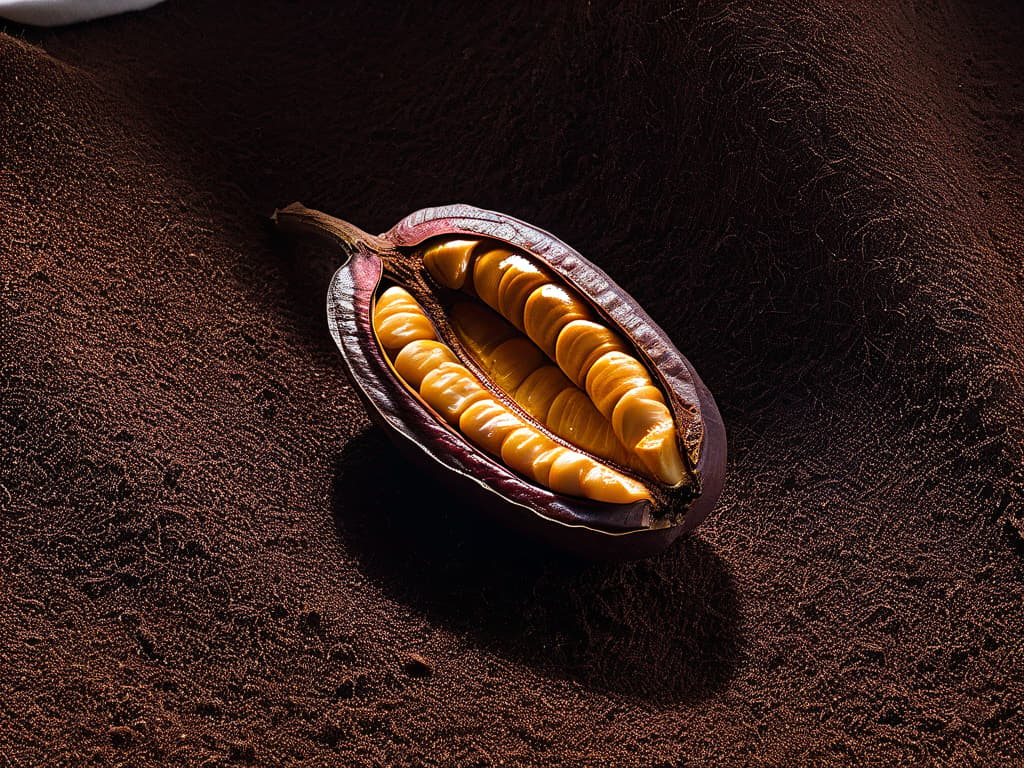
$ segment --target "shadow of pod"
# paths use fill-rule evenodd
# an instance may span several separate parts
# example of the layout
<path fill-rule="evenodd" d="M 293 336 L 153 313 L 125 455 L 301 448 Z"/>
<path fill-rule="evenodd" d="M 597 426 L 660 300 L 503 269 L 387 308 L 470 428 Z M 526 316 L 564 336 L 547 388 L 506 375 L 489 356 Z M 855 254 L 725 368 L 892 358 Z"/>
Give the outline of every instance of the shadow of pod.
<path fill-rule="evenodd" d="M 350 439 L 337 460 L 333 498 L 335 529 L 364 572 L 394 598 L 498 654 L 529 665 L 550 678 L 574 680 L 589 688 L 650 700 L 670 701 L 702 699 L 728 683 L 740 655 L 738 610 L 734 583 L 726 562 L 706 543 L 694 536 L 686 537 L 655 558 L 623 564 L 592 563 L 550 548 L 493 524 L 485 515 L 451 497 L 439 482 L 406 463 L 377 427 Z"/>

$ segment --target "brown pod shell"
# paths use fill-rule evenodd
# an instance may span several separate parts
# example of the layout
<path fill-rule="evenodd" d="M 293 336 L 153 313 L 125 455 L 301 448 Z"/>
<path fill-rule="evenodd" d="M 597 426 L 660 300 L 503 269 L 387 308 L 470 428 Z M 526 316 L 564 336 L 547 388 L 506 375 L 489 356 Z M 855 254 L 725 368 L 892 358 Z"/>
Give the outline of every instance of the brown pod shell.
<path fill-rule="evenodd" d="M 327 305 L 329 329 L 343 356 L 351 380 L 373 419 L 383 427 L 405 456 L 439 478 L 453 491 L 501 522 L 560 547 L 588 556 L 617 560 L 638 558 L 658 552 L 680 535 L 694 529 L 709 514 L 723 487 L 726 458 L 725 429 L 713 398 L 693 368 L 658 325 L 609 276 L 553 235 L 512 217 L 466 205 L 453 205 L 418 210 L 378 237 L 368 235 L 343 222 L 346 233 L 330 232 L 348 251 L 351 259 L 335 273 L 329 287 Z M 471 235 L 507 243 L 530 254 L 573 288 L 640 354 L 665 393 L 694 481 L 686 495 L 674 497 L 671 509 L 656 509 L 648 500 L 618 505 L 565 496 L 532 483 L 471 443 L 434 415 L 398 378 L 377 340 L 372 323 L 374 299 L 385 276 L 387 257 L 411 250 L 435 236 Z M 278 225 L 285 230 L 325 232 L 310 221 L 312 217 L 330 218 L 295 204 L 274 214 Z"/>

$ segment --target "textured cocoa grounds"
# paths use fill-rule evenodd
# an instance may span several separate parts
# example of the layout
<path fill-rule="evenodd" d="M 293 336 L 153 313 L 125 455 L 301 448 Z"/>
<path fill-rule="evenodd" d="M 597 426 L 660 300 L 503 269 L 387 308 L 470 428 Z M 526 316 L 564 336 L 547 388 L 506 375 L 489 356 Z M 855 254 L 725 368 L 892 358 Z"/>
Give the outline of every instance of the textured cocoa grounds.
<path fill-rule="evenodd" d="M 879 765 L 1019 766 L 1024 755 L 1024 515 L 1021 439 L 1024 432 L 1024 21 L 1019 4 L 704 4 L 624 2 L 484 10 L 477 4 L 209 3 L 175 0 L 150 11 L 51 32 L 8 27 L 0 42 L 0 236 L 3 249 L 0 380 L 0 650 L 0 765 L 526 766 Z M 339 254 L 274 238 L 266 216 L 296 199 L 380 232 L 417 207 L 460 201 L 507 212 L 555 232 L 609 272 L 666 328 L 715 393 L 730 433 L 731 461 L 721 506 L 698 534 L 650 561 L 614 566 L 581 563 L 497 531 L 405 467 L 357 403 L 325 327 L 324 294 Z"/>

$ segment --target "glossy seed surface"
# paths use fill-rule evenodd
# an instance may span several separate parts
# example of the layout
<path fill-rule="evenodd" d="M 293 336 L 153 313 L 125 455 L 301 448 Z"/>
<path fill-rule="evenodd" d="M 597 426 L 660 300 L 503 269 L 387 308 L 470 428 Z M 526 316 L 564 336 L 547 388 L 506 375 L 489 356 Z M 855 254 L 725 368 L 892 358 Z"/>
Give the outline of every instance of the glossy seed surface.
<path fill-rule="evenodd" d="M 580 389 L 531 341 L 493 311 L 477 303 L 461 302 L 452 307 L 449 318 L 458 337 L 483 370 L 526 411 L 555 434 L 597 457 L 643 472 L 646 466 L 617 439 L 609 418 L 599 412 L 585 392 Z"/>
<path fill-rule="evenodd" d="M 485 240 L 440 240 L 427 247 L 424 258 L 428 271 L 439 283 L 453 289 L 471 289 L 480 299 L 526 335 L 528 340 L 505 333 L 466 346 L 481 350 L 481 360 L 493 361 L 494 371 L 483 364 L 499 385 L 513 397 L 526 378 L 542 366 L 537 353 L 555 362 L 568 379 L 584 390 L 597 411 L 611 424 L 614 435 L 628 456 L 624 459 L 598 454 L 627 466 L 639 465 L 661 483 L 673 487 L 685 481 L 686 473 L 671 411 L 646 367 L 620 337 L 604 325 L 591 308 L 571 287 L 562 284 L 551 272 L 534 261 L 528 254 Z M 471 320 L 461 325 L 469 328 Z"/>
<path fill-rule="evenodd" d="M 373 315 L 374 330 L 399 376 L 442 418 L 474 444 L 496 457 L 516 472 L 556 492 L 611 503 L 628 503 L 652 498 L 643 484 L 599 462 L 592 457 L 559 444 L 512 411 L 478 380 L 437 337 L 427 315 L 408 292 L 393 286 L 378 297 Z M 541 367 L 550 368 L 564 379 L 564 375 L 553 366 L 540 366 L 525 373 L 511 363 L 512 357 L 520 360 L 520 352 L 513 351 L 506 360 L 501 350 L 517 340 L 535 346 L 519 335 L 496 342 L 491 338 L 481 343 L 504 364 L 506 381 L 516 381 L 516 389 L 526 385 L 525 393 L 531 408 L 523 408 L 533 417 L 535 412 L 548 412 L 565 390 L 552 384 L 552 374 L 537 374 Z M 541 360 L 546 357 L 537 349 Z M 431 332 L 425 336 L 427 326 Z"/>

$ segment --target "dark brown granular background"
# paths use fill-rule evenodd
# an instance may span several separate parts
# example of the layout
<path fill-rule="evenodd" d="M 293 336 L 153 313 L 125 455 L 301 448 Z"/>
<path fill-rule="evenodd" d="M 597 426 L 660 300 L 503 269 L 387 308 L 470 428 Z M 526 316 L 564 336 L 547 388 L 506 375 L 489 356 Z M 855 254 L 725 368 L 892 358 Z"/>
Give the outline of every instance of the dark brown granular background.
<path fill-rule="evenodd" d="M 49 32 L 8 26 L 0 41 L 0 242 L 3 251 L 0 404 L 0 765 L 523 766 L 883 765 L 1020 766 L 1024 757 L 1024 265 L 1024 12 L 1017 3 L 705 3 L 496 4 L 172 2 L 147 12 Z M 266 216 L 297 199 L 379 232 L 418 207 L 460 201 L 503 211 L 555 232 L 613 275 L 667 329 L 716 395 L 730 434 L 730 471 L 720 507 L 699 533 L 652 560 L 617 566 L 582 564 L 496 530 L 405 466 L 357 403 L 325 327 L 324 294 L 339 254 L 274 238 Z"/>

